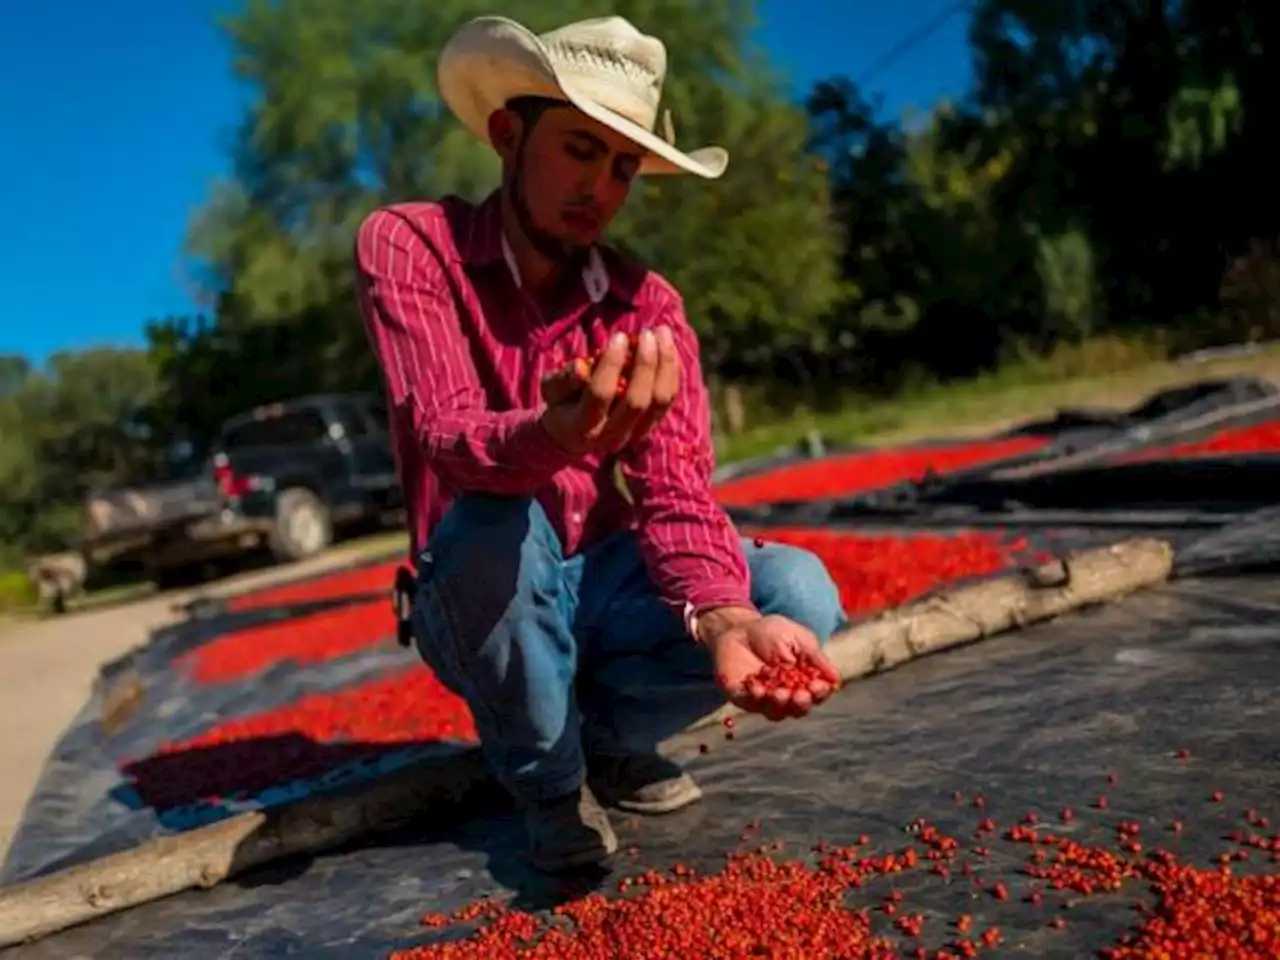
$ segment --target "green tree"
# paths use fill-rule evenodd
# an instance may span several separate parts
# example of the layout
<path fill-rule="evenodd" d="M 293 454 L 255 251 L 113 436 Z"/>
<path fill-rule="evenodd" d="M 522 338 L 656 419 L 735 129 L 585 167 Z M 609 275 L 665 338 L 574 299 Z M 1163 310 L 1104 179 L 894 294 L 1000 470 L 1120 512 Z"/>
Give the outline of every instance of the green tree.
<path fill-rule="evenodd" d="M 817 84 L 807 104 L 813 118 L 815 146 L 830 163 L 833 196 L 846 241 L 843 267 L 853 292 L 844 324 L 860 384 L 893 391 L 920 376 L 953 377 L 969 375 L 997 361 L 1003 339 L 1025 321 L 1035 277 L 1030 265 L 1030 240 L 1017 225 L 997 216 L 991 200 L 992 188 L 1008 170 L 1009 157 L 998 154 L 981 162 L 949 147 L 949 128 L 956 116 L 946 103 L 908 133 L 901 124 L 880 119 L 875 108 L 849 80 L 837 79 Z"/>
<path fill-rule="evenodd" d="M 1014 144 L 1014 162 L 994 201 L 1003 216 L 1029 223 L 1038 237 L 1062 237 L 1079 230 L 1087 240 L 1106 310 L 1096 314 L 1110 325 L 1168 324 L 1180 318 L 1199 327 L 1202 311 L 1215 305 L 1222 268 L 1232 254 L 1245 254 L 1251 239 L 1273 237 L 1280 225 L 1280 198 L 1262 186 L 1273 179 L 1280 148 L 1270 130 L 1270 105 L 1280 74 L 1280 10 L 1264 0 L 1211 5 L 1201 0 L 1175 4 L 1157 0 L 985 0 L 977 5 L 971 32 L 978 78 L 970 131 L 984 134 L 987 154 Z"/>
<path fill-rule="evenodd" d="M 7 398 L 25 382 L 32 373 L 32 368 L 28 359 L 24 356 L 11 354 L 0 354 L 0 400 Z"/>
<path fill-rule="evenodd" d="M 54 354 L 41 371 L 25 363 L 5 363 L 12 370 L 26 370 L 18 383 L 0 394 L 0 540 L 10 563 L 21 554 L 63 548 L 78 534 L 81 498 L 92 488 L 117 483 L 134 473 L 149 459 L 148 445 L 129 431 L 129 424 L 156 396 L 157 375 L 145 351 L 110 348 L 95 348 Z"/>

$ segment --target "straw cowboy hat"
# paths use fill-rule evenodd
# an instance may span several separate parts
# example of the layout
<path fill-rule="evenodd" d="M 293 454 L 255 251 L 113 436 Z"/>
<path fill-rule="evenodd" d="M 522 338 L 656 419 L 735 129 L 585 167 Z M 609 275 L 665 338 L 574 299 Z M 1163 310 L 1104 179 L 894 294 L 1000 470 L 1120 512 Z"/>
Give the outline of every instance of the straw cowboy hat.
<path fill-rule="evenodd" d="M 721 147 L 709 146 L 685 152 L 674 147 L 674 132 L 669 110 L 663 113 L 663 136 L 654 133 L 667 62 L 666 48 L 659 39 L 644 34 L 624 18 L 612 16 L 573 23 L 539 36 L 506 17 L 486 16 L 467 22 L 452 37 L 440 55 L 437 81 L 442 99 L 465 126 L 488 143 L 488 117 L 515 97 L 536 96 L 562 100 L 641 147 L 648 153 L 640 168 L 640 174 L 692 174 L 712 180 L 721 176 L 727 167 L 728 153 Z"/>

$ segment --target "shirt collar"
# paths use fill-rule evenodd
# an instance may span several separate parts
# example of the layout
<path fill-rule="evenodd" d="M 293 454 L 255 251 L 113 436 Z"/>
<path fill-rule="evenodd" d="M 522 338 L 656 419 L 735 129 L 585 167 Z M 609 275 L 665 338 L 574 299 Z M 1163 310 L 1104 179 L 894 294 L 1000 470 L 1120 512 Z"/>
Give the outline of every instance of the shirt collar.
<path fill-rule="evenodd" d="M 591 302 L 599 304 L 609 292 L 611 287 L 610 276 L 597 247 L 593 246 L 589 249 L 587 260 L 582 269 L 582 276 L 584 287 Z M 502 254 L 517 286 L 522 286 L 522 281 L 517 260 L 505 234 L 500 233 Z"/>
<path fill-rule="evenodd" d="M 504 261 L 517 285 L 521 285 L 521 277 L 513 251 L 502 229 L 500 191 L 495 191 L 473 209 L 473 213 L 458 233 L 457 244 L 459 253 L 466 264 L 487 265 Z M 582 270 L 584 288 L 591 302 L 599 304 L 610 292 L 629 303 L 632 297 L 618 285 L 599 248 L 592 245 Z"/>

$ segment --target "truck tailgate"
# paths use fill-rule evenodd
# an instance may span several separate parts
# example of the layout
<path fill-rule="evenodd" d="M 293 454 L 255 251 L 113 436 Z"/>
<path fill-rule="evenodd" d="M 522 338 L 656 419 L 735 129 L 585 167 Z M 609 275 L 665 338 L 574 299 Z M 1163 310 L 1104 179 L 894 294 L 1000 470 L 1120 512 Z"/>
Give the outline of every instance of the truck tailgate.
<path fill-rule="evenodd" d="M 213 478 L 203 476 L 197 478 L 113 489 L 94 494 L 86 499 L 85 540 L 94 543 L 158 533 L 214 514 L 222 508 L 223 502 Z"/>

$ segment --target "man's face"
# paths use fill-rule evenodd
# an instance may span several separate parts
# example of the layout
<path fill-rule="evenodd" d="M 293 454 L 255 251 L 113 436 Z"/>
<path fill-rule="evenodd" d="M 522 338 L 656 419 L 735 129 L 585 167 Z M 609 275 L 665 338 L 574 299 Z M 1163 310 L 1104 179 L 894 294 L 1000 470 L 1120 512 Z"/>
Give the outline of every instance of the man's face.
<path fill-rule="evenodd" d="M 501 111 L 494 117 L 498 135 L 494 139 L 506 168 L 514 176 L 515 198 L 540 237 L 531 239 L 554 242 L 568 253 L 588 246 L 598 240 L 625 201 L 644 154 L 634 143 L 569 106 L 547 108 L 527 130 L 519 117 L 509 111 Z"/>

